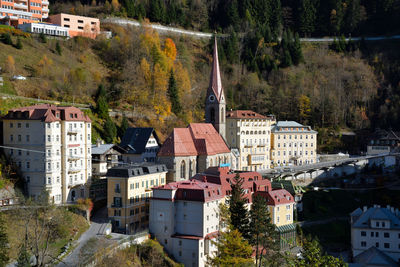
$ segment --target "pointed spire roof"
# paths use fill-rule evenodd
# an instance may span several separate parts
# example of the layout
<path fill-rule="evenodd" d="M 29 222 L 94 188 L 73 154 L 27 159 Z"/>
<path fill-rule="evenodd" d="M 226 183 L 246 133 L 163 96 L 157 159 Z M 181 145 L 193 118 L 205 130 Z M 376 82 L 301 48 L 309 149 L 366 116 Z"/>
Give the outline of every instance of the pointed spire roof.
<path fill-rule="evenodd" d="M 215 35 L 214 39 L 214 43 L 213 60 L 212 69 L 210 77 L 210 82 L 209 87 L 207 93 L 208 96 L 212 93 L 215 95 L 217 100 L 220 101 L 221 97 L 223 94 L 223 89 L 221 79 L 219 63 L 218 54 L 217 39 Z"/>

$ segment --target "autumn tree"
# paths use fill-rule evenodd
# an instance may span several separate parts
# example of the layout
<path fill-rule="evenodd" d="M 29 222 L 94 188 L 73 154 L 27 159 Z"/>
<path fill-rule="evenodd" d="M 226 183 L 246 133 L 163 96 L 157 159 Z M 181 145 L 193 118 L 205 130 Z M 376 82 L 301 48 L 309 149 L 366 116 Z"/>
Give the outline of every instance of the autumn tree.
<path fill-rule="evenodd" d="M 12 75 L 15 73 L 15 61 L 12 55 L 8 55 L 5 63 L 6 69 L 6 71 Z"/>
<path fill-rule="evenodd" d="M 298 105 L 299 117 L 301 121 L 302 122 L 306 124 L 307 123 L 309 118 L 310 118 L 311 112 L 311 108 L 310 99 L 308 96 L 304 95 L 300 95 L 298 99 Z"/>
<path fill-rule="evenodd" d="M 164 52 L 167 57 L 173 61 L 175 61 L 177 54 L 177 52 L 175 44 L 172 39 L 168 38 L 166 38 L 164 44 Z"/>
<path fill-rule="evenodd" d="M 84 212 L 85 212 L 87 221 L 90 221 L 90 214 L 93 208 L 93 203 L 91 199 L 89 198 L 81 198 L 77 200 L 77 205 L 76 203 L 77 208 Z"/>
<path fill-rule="evenodd" d="M 240 232 L 236 229 L 232 229 L 225 232 L 221 232 L 216 242 L 212 241 L 217 249 L 214 255 L 208 257 L 207 263 L 212 266 L 241 266 L 250 265 L 254 261 L 251 257 L 252 253 L 252 248 L 249 244 L 248 241 L 243 238 Z"/>
<path fill-rule="evenodd" d="M 180 99 L 178 91 L 177 84 L 175 78 L 174 72 L 171 68 L 170 75 L 170 76 L 168 84 L 168 94 L 171 104 L 171 111 L 178 115 L 182 110 L 182 108 L 180 103 Z"/>
<path fill-rule="evenodd" d="M 249 239 L 249 220 L 248 211 L 246 207 L 247 203 L 247 199 L 245 197 L 244 189 L 242 188 L 243 184 L 243 179 L 237 173 L 231 185 L 232 191 L 229 201 L 230 222 L 232 225 L 233 229 L 237 229 L 245 239 Z"/>

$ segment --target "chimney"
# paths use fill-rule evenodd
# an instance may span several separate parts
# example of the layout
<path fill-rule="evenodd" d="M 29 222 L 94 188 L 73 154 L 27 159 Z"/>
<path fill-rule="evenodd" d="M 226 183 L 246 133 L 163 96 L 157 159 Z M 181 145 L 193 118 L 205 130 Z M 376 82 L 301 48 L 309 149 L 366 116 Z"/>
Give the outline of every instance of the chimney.
<path fill-rule="evenodd" d="M 366 212 L 368 209 L 368 207 L 366 206 L 363 207 L 363 212 Z"/>
<path fill-rule="evenodd" d="M 99 137 L 96 141 L 96 146 L 99 147 L 100 147 L 101 143 L 102 145 L 102 141 Z"/>

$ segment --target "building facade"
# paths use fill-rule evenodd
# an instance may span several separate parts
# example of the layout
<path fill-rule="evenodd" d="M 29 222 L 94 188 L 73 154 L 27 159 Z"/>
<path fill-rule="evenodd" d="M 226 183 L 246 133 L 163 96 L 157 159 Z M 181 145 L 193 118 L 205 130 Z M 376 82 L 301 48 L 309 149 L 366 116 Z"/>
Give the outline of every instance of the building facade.
<path fill-rule="evenodd" d="M 111 168 L 117 166 L 121 160 L 121 156 L 125 151 L 117 145 L 111 144 L 103 144 L 98 140 L 96 144 L 92 146 L 92 174 L 93 178 L 101 179 L 105 179 L 107 171 Z"/>
<path fill-rule="evenodd" d="M 226 115 L 226 142 L 230 148 L 237 148 L 240 154 L 236 166 L 232 166 L 237 170 L 254 171 L 268 169 L 270 168 L 270 147 L 271 125 L 275 123 L 275 120 L 273 116 L 267 117 L 252 111 L 246 110 L 236 110 L 234 111 L 228 111 Z"/>
<path fill-rule="evenodd" d="M 395 262 L 400 263 L 400 214 L 399 209 L 388 206 L 385 208 L 375 205 L 371 208 L 365 207 L 361 210 L 360 207 L 351 213 L 351 241 L 353 257 L 356 257 L 370 248 L 374 247 L 378 249 L 394 260 Z"/>
<path fill-rule="evenodd" d="M 279 121 L 274 125 L 272 126 L 271 145 L 271 163 L 275 166 L 299 165 L 303 165 L 316 163 L 317 159 L 317 131 L 312 130 L 310 126 L 305 126 L 293 121 Z"/>
<path fill-rule="evenodd" d="M 150 232 L 178 262 L 182 263 L 186 266 L 206 266 L 207 256 L 211 256 L 216 250 L 216 248 L 211 241 L 217 237 L 217 234 L 221 226 L 219 220 L 219 204 L 225 202 L 225 196 L 220 185 L 194 180 L 192 181 L 183 181 L 175 182 L 162 186 L 153 188 L 153 196 L 150 202 L 150 223 L 149 228 Z"/>
<path fill-rule="evenodd" d="M 27 23 L 40 22 L 44 19 L 48 18 L 49 10 L 49 1 L 45 0 L 9 0 L 0 0 L 0 20 L 4 23 L 17 27 L 19 25 Z"/>
<path fill-rule="evenodd" d="M 152 188 L 164 185 L 166 181 L 166 177 L 167 169 L 165 165 L 159 164 L 142 163 L 140 164 L 135 164 L 115 167 L 108 170 L 107 175 L 107 199 L 108 217 L 112 219 L 113 225 L 115 231 L 121 231 L 130 234 L 147 229 L 149 224 L 149 201 L 152 196 Z"/>
<path fill-rule="evenodd" d="M 187 180 L 197 173 L 205 171 L 208 167 L 215 166 L 219 166 L 222 164 L 231 164 L 231 152 L 222 137 L 216 130 L 212 124 L 206 123 L 192 123 L 186 128 L 175 128 L 168 138 L 165 141 L 158 154 L 158 161 L 161 163 L 166 165 L 168 169 L 167 182 Z"/>
<path fill-rule="evenodd" d="M 156 162 L 158 152 L 160 148 L 161 144 L 157 135 L 154 128 L 128 128 L 125 133 L 119 146 L 126 151 L 122 155 L 122 160 L 127 163 Z"/>
<path fill-rule="evenodd" d="M 367 146 L 367 155 L 369 155 L 386 154 L 392 152 L 399 152 L 400 150 L 400 132 L 395 132 L 392 130 L 388 130 L 378 129 L 368 138 L 369 140 Z"/>
<path fill-rule="evenodd" d="M 18 28 L 26 32 L 39 34 L 42 33 L 48 35 L 63 37 L 69 37 L 69 29 L 61 26 L 52 24 L 35 22 L 36 23 L 26 23 L 18 26 L 20 27 Z"/>
<path fill-rule="evenodd" d="M 53 24 L 59 25 L 65 28 L 69 28 L 69 35 L 72 37 L 78 36 L 82 36 L 95 39 L 100 32 L 100 20 L 96 18 L 72 15 L 63 13 L 53 15 L 49 17 L 50 22 Z"/>
<path fill-rule="evenodd" d="M 57 204 L 72 202 L 88 196 L 87 184 L 91 181 L 91 121 L 82 111 L 74 107 L 59 107 L 52 105 L 44 104 L 10 110 L 7 115 L 2 118 L 3 124 L 3 145 L 11 148 L 4 150 L 19 167 L 25 179 L 29 196 L 35 197 L 41 194 L 43 190 L 47 190 L 51 201 Z"/>

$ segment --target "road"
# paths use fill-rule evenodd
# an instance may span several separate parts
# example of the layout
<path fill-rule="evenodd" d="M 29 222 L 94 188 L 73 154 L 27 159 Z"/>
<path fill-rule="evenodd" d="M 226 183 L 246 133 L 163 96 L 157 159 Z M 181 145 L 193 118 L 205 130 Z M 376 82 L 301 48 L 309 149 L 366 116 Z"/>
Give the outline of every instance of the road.
<path fill-rule="evenodd" d="M 182 35 L 199 38 L 204 38 L 209 39 L 213 37 L 213 33 L 209 33 L 197 31 L 186 30 L 174 27 L 165 26 L 158 24 L 151 23 L 150 26 L 154 29 L 161 33 L 168 33 Z M 131 19 L 127 19 L 114 17 L 109 17 L 102 20 L 101 23 L 110 23 L 127 26 L 125 25 L 140 27 L 143 25 L 139 22 Z M 391 40 L 400 39 L 400 35 L 393 35 L 391 36 L 372 36 L 364 37 L 363 39 L 367 41 L 372 41 Z M 333 42 L 335 37 L 323 37 L 321 38 L 300 38 L 300 42 Z M 363 37 L 352 37 L 350 38 L 345 38 L 347 42 L 350 39 L 354 41 L 359 41 Z M 228 37 L 228 34 L 218 34 L 219 37 Z"/>
<path fill-rule="evenodd" d="M 107 209 L 108 208 L 104 207 L 94 214 L 92 218 L 91 224 L 89 229 L 81 235 L 79 239 L 76 242 L 77 245 L 70 254 L 67 255 L 60 263 L 55 266 L 59 267 L 66 267 L 66 266 L 70 267 L 79 265 L 79 258 L 81 250 L 88 240 L 100 234 L 103 230 L 108 222 L 107 215 Z"/>

